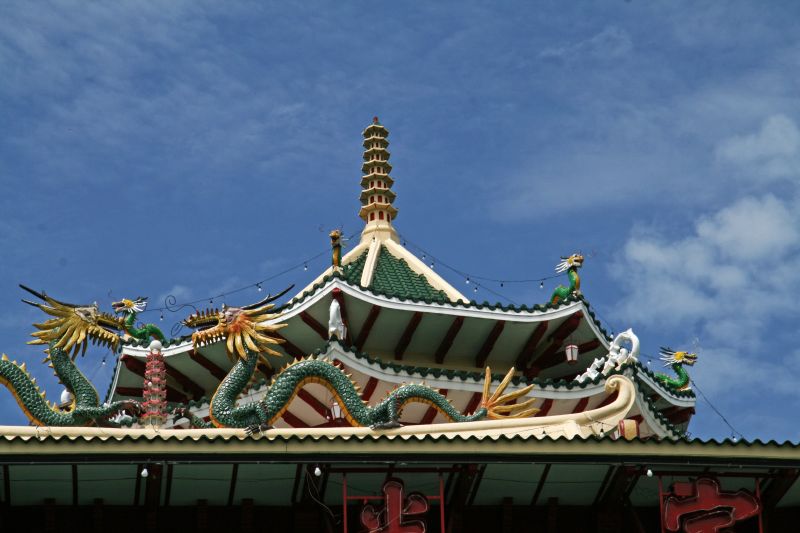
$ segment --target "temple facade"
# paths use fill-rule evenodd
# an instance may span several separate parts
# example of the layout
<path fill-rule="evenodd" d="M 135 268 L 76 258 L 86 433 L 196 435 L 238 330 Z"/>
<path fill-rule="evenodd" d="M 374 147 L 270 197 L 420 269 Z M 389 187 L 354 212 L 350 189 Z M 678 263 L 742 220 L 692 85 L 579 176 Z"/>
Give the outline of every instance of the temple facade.
<path fill-rule="evenodd" d="M 146 308 L 145 298 L 112 303 L 118 317 L 100 312 L 96 306 L 75 306 L 27 288 L 36 306 L 53 318 L 36 326 L 35 343 L 48 345 L 48 360 L 67 389 L 59 405 L 43 407 L 39 389 L 27 382 L 25 364 L 0 360 L 0 377 L 32 421 L 28 427 L 0 427 L 2 478 L 1 528 L 11 531 L 167 531 L 180 527 L 198 531 L 482 532 L 649 531 L 794 531 L 800 512 L 800 446 L 788 443 L 696 440 L 686 434 L 697 402 L 686 370 L 699 359 L 695 353 L 667 350 L 661 353 L 673 374 L 654 373 L 639 361 L 639 340 L 634 331 L 610 332 L 600 323 L 579 282 L 583 256 L 566 254 L 556 268 L 565 278 L 549 301 L 517 306 L 475 301 L 469 277 L 457 288 L 437 273 L 433 264 L 409 251 L 396 226 L 398 214 L 389 149 L 389 132 L 376 117 L 364 130 L 358 216 L 364 222 L 360 237 L 349 244 L 339 230 L 331 232 L 331 262 L 303 288 L 258 301 L 197 311 L 184 321 L 191 333 L 171 340 L 153 325 L 136 325 L 136 313 Z M 68 359 L 91 339 L 109 345 L 118 355 L 111 384 L 103 400 Z"/>

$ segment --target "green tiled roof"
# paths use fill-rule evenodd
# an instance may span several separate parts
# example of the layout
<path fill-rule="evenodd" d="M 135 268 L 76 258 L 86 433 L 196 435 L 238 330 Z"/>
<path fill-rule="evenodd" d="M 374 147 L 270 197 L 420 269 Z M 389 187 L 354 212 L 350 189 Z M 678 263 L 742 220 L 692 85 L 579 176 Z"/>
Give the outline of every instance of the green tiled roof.
<path fill-rule="evenodd" d="M 430 302 L 445 303 L 449 301 L 444 291 L 436 290 L 424 276 L 413 271 L 406 261 L 398 258 L 391 254 L 385 246 L 381 246 L 371 284 L 367 288 L 377 293 L 392 297 Z M 344 266 L 341 276 L 349 283 L 359 286 L 368 254 L 367 250 L 353 261 Z"/>
<path fill-rule="evenodd" d="M 381 247 L 378 259 L 370 288 L 382 293 L 400 297 L 439 302 L 447 302 L 448 299 L 444 291 L 434 289 L 425 277 L 413 271 L 405 260 L 396 258 L 383 245 Z"/>
<path fill-rule="evenodd" d="M 345 280 L 352 284 L 359 285 L 362 275 L 364 267 L 368 254 L 368 250 L 363 252 L 360 256 L 353 261 L 343 266 L 343 276 Z"/>

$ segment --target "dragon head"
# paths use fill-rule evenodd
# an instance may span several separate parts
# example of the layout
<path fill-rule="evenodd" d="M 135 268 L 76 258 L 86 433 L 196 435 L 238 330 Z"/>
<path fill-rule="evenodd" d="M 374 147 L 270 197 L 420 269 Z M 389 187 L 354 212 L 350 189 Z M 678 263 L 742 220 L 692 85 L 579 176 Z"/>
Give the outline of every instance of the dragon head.
<path fill-rule="evenodd" d="M 571 268 L 578 268 L 582 267 L 583 262 L 584 258 L 580 253 L 576 253 L 571 255 L 568 257 L 561 256 L 561 262 L 556 266 L 555 271 L 558 273 L 562 273 L 566 271 Z"/>
<path fill-rule="evenodd" d="M 116 314 L 120 314 L 127 313 L 127 314 L 143 312 L 146 308 L 148 298 L 139 296 L 135 300 L 125 299 L 115 302 L 111 304 Z"/>
<path fill-rule="evenodd" d="M 77 305 L 59 301 L 47 295 L 43 292 L 38 292 L 23 285 L 19 286 L 39 299 L 44 303 L 33 302 L 23 299 L 23 302 L 38 308 L 53 317 L 45 322 L 33 324 L 38 330 L 31 334 L 36 338 L 27 344 L 37 344 L 50 345 L 67 353 L 71 351 L 74 360 L 79 350 L 83 355 L 89 342 L 106 346 L 114 350 L 118 347 L 120 338 L 116 332 L 122 328 L 120 320 L 112 315 L 100 311 L 96 302 L 88 305 Z"/>
<path fill-rule="evenodd" d="M 665 364 L 665 366 L 669 366 L 673 364 L 682 364 L 692 366 L 697 362 L 697 354 L 684 351 L 673 351 L 672 349 L 665 347 L 661 347 L 660 351 L 661 359 Z"/>
<path fill-rule="evenodd" d="M 242 307 L 235 307 L 224 305 L 219 309 L 211 309 L 197 312 L 183 321 L 184 325 L 196 330 L 192 335 L 193 344 L 196 348 L 225 339 L 226 343 L 226 351 L 229 357 L 247 358 L 247 350 L 261 354 L 265 353 L 276 356 L 282 355 L 269 346 L 284 343 L 284 339 L 272 337 L 271 334 L 284 327 L 287 324 L 266 324 L 266 322 L 281 315 L 268 313 L 275 306 L 270 303 L 289 291 L 293 285 L 277 295 L 270 296 L 254 304 Z"/>
<path fill-rule="evenodd" d="M 342 238 L 342 231 L 339 229 L 335 229 L 329 233 L 329 236 L 331 240 L 331 246 L 336 246 L 341 244 Z"/>

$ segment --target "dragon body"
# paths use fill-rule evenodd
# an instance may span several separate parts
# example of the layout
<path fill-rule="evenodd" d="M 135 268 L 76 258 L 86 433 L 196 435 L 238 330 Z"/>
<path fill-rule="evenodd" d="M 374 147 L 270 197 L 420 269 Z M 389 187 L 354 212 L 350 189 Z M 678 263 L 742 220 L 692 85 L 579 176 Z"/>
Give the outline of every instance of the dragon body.
<path fill-rule="evenodd" d="M 158 340 L 163 343 L 166 342 L 166 338 L 159 328 L 153 324 L 144 324 L 140 327 L 136 327 L 136 322 L 137 314 L 145 310 L 147 303 L 147 297 L 139 297 L 134 300 L 124 299 L 120 301 L 111 303 L 116 313 L 126 315 L 122 325 L 125 332 L 132 337 L 138 340 L 147 340 L 151 338 Z"/>
<path fill-rule="evenodd" d="M 70 406 L 58 406 L 47 401 L 45 392 L 41 390 L 28 372 L 25 363 L 20 364 L 9 360 L 5 353 L 0 360 L 0 382 L 7 387 L 31 422 L 36 425 L 68 426 L 99 425 L 117 425 L 111 419 L 125 412 L 136 415 L 140 409 L 135 401 L 123 401 L 101 406 L 98 392 L 73 362 L 76 355 L 84 352 L 89 341 L 115 350 L 119 343 L 119 336 L 111 330 L 120 328 L 119 320 L 110 315 L 99 312 L 96 304 L 81 306 L 64 303 L 23 286 L 21 287 L 40 299 L 44 303 L 25 302 L 42 310 L 53 318 L 34 326 L 39 330 L 31 334 L 36 338 L 28 343 L 47 345 L 45 362 L 53 369 L 56 376 L 73 397 Z"/>
<path fill-rule="evenodd" d="M 683 367 L 686 365 L 690 366 L 694 365 L 697 360 L 697 354 L 681 351 L 676 352 L 668 348 L 662 347 L 660 353 L 662 361 L 676 373 L 676 378 L 663 373 L 658 373 L 655 375 L 656 379 L 668 386 L 681 390 L 688 389 L 691 381 L 690 376 Z"/>
<path fill-rule="evenodd" d="M 569 280 L 569 287 L 560 285 L 555 288 L 550 299 L 550 304 L 556 304 L 560 301 L 567 298 L 570 294 L 580 294 L 580 278 L 577 270 L 583 265 L 584 258 L 581 254 L 574 254 L 568 257 L 562 257 L 562 261 L 558 264 L 555 270 L 559 273 L 566 272 Z"/>
<path fill-rule="evenodd" d="M 251 380 L 262 353 L 278 354 L 268 346 L 283 341 L 269 336 L 284 324 L 265 325 L 277 317 L 266 313 L 272 307 L 260 303 L 246 308 L 223 307 L 222 311 L 199 313 L 184 322 L 191 327 L 206 325 L 214 318 L 218 325 L 193 333 L 193 341 L 196 346 L 215 341 L 225 339 L 229 355 L 235 359 L 233 367 L 222 381 L 211 399 L 209 410 L 210 423 L 201 420 L 184 409 L 175 410 L 176 419 L 186 416 L 195 427 L 232 427 L 247 428 L 249 432 L 267 429 L 282 416 L 294 398 L 305 385 L 315 383 L 325 386 L 342 408 L 344 416 L 351 425 L 384 429 L 398 426 L 402 410 L 410 402 L 428 403 L 454 422 L 476 421 L 486 418 L 527 417 L 538 411 L 530 406 L 536 400 L 532 398 L 518 404 L 508 403 L 529 394 L 532 385 L 507 394 L 502 394 L 513 377 L 514 369 L 510 370 L 493 394 L 489 395 L 490 369 L 486 368 L 486 379 L 481 403 L 474 413 L 465 415 L 457 411 L 444 396 L 432 388 L 421 384 L 404 384 L 394 389 L 377 405 L 369 406 L 362 399 L 356 386 L 345 372 L 327 360 L 310 358 L 295 361 L 277 373 L 261 401 L 237 406 L 237 399 Z"/>

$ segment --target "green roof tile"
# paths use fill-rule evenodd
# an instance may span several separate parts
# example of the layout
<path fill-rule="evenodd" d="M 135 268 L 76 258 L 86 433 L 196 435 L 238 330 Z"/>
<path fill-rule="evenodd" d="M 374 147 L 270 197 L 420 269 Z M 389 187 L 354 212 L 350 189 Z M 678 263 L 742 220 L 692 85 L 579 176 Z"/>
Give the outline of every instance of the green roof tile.
<path fill-rule="evenodd" d="M 364 251 L 360 256 L 353 261 L 343 266 L 342 273 L 344 279 L 351 284 L 360 285 L 360 282 L 367 257 L 369 251 Z"/>
<path fill-rule="evenodd" d="M 425 277 L 413 271 L 405 260 L 396 258 L 385 247 L 381 246 L 378 259 L 370 288 L 374 290 L 388 295 L 416 300 L 442 302 L 449 302 L 444 291 L 434 289 Z"/>

